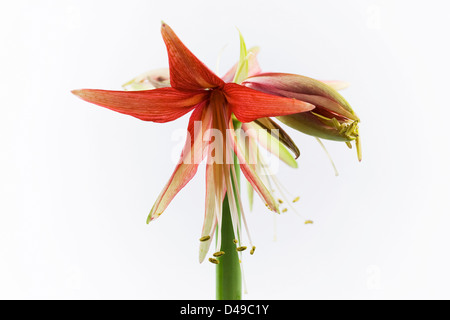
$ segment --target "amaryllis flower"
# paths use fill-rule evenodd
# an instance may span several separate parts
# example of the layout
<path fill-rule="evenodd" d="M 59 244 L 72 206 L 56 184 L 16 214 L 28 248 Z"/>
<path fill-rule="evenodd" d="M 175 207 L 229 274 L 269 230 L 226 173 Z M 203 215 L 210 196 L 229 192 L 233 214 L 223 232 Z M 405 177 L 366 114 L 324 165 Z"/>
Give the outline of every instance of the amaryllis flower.
<path fill-rule="evenodd" d="M 137 91 L 114 91 L 85 89 L 72 92 L 82 99 L 100 106 L 147 121 L 163 123 L 175 120 L 192 111 L 188 126 L 188 137 L 179 161 L 171 177 L 154 204 L 149 215 L 148 222 L 157 218 L 161 215 L 175 196 L 195 175 L 199 164 L 207 156 L 206 175 L 206 200 L 205 219 L 201 238 L 202 242 L 200 260 L 204 259 L 217 226 L 218 230 L 217 250 L 214 256 L 220 256 L 221 241 L 220 232 L 222 217 L 222 203 L 227 192 L 230 206 L 237 249 L 241 248 L 239 243 L 241 236 L 239 213 L 240 201 L 234 161 L 230 161 L 234 153 L 239 159 L 240 168 L 255 190 L 272 211 L 278 212 L 278 203 L 251 166 L 247 163 L 236 141 L 232 115 L 242 123 L 250 122 L 262 118 L 289 115 L 313 110 L 315 105 L 293 98 L 287 98 L 265 93 L 234 83 L 227 83 L 217 76 L 192 54 L 167 24 L 163 23 L 161 29 L 162 35 L 167 48 L 170 72 L 170 87 L 162 86 L 153 90 Z M 225 142 L 219 147 L 209 139 L 218 131 Z M 216 134 L 214 141 L 220 140 Z M 213 257 L 210 262 L 218 262 Z"/>
<path fill-rule="evenodd" d="M 343 81 L 317 80 L 299 75 L 279 73 L 263 73 L 257 59 L 259 48 L 255 47 L 247 51 L 244 44 L 243 50 L 247 64 L 247 71 L 239 70 L 243 56 L 221 79 L 226 82 L 237 82 L 257 90 L 280 96 L 295 98 L 314 104 L 316 108 L 310 111 L 284 116 L 277 117 L 278 120 L 299 131 L 314 136 L 325 150 L 337 174 L 337 170 L 334 164 L 320 139 L 324 139 L 345 142 L 351 147 L 350 142 L 356 140 L 358 157 L 361 161 L 361 152 L 358 128 L 359 119 L 348 103 L 337 91 L 348 87 L 348 83 Z M 254 169 L 271 191 L 278 194 L 278 201 L 287 205 L 291 204 L 276 176 L 268 170 L 264 158 L 259 150 L 260 145 L 266 149 L 288 165 L 294 168 L 298 166 L 295 160 L 300 154 L 300 150 L 286 132 L 274 119 L 266 117 L 242 125 L 242 129 L 249 140 L 247 141 L 239 140 L 246 150 L 247 163 L 252 164 Z M 151 89 L 170 86 L 170 76 L 169 69 L 164 68 L 144 73 L 125 84 L 124 88 L 131 90 Z M 253 201 L 253 187 L 249 188 L 250 206 Z M 262 135 L 259 129 L 265 129 L 267 136 Z M 286 148 L 290 149 L 294 156 L 288 152 Z M 292 196 L 295 201 L 299 196 Z M 288 210 L 285 206 L 282 211 Z M 254 133 L 259 130 L 259 134 Z"/>

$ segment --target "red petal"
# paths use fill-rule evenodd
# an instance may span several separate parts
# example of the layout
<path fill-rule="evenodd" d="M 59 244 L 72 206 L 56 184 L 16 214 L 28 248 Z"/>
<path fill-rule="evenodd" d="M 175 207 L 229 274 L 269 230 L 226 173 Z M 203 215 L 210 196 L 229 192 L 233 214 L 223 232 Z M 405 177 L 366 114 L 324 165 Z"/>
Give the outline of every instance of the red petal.
<path fill-rule="evenodd" d="M 212 117 L 210 110 L 204 107 L 206 103 L 202 103 L 199 107 L 195 109 L 191 116 L 189 123 L 187 140 L 179 161 L 171 177 L 156 201 L 148 217 L 148 222 L 159 217 L 164 211 L 176 195 L 196 174 L 198 166 L 204 158 L 205 150 L 209 143 L 207 138 L 205 138 L 205 132 L 211 127 Z M 196 124 L 201 127 L 196 128 Z"/>
<path fill-rule="evenodd" d="M 140 119 L 146 121 L 160 122 L 160 123 L 172 121 L 182 116 L 192 110 L 196 105 L 205 100 L 206 93 L 181 91 L 171 88 L 160 88 L 160 89 L 141 91 L 113 91 L 89 89 L 77 90 L 71 92 L 84 100 L 120 113 L 126 114 Z"/>
<path fill-rule="evenodd" d="M 170 71 L 170 80 L 172 88 L 187 90 L 196 90 L 221 86 L 224 82 L 210 70 L 185 46 L 169 26 L 163 23 L 161 29 L 162 35 L 168 51 Z"/>
<path fill-rule="evenodd" d="M 240 122 L 250 122 L 260 118 L 293 114 L 313 110 L 315 106 L 305 102 L 291 98 L 286 98 L 264 93 L 237 84 L 227 83 L 224 88 L 224 93 L 233 113 Z"/>

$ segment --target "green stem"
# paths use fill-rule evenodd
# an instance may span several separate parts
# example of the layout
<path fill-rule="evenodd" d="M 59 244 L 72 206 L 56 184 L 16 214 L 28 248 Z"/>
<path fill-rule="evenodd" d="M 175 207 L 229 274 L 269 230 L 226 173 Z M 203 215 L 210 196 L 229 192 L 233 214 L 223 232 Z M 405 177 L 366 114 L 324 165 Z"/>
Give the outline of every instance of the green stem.
<path fill-rule="evenodd" d="M 242 300 L 242 281 L 241 268 L 239 260 L 239 256 L 234 241 L 237 237 L 234 233 L 230 208 L 228 200 L 228 192 L 223 203 L 221 234 L 221 250 L 226 254 L 219 258 L 220 262 L 216 267 L 216 300 Z M 240 171 L 236 156 L 235 155 L 234 160 L 237 182 L 239 185 L 240 177 Z M 235 191 L 237 192 L 237 186 L 233 186 Z"/>
<path fill-rule="evenodd" d="M 231 217 L 230 209 L 228 201 L 228 194 L 223 203 L 222 223 L 221 232 L 222 241 L 221 250 L 226 253 L 220 258 L 220 262 L 216 267 L 216 300 L 242 300 L 242 283 L 241 272 L 238 253 L 236 250 L 236 244 L 232 241 L 236 238 L 234 234 Z"/>

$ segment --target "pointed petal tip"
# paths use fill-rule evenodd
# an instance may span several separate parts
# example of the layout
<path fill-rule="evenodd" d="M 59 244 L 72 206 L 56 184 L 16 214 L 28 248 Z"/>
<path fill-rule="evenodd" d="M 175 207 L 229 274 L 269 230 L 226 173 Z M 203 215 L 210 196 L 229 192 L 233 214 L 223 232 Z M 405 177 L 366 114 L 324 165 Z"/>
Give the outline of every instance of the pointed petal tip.
<path fill-rule="evenodd" d="M 153 208 L 152 210 L 149 214 L 147 218 L 147 219 L 146 223 L 149 224 L 154 220 L 160 216 L 162 214 L 155 214 L 155 212 L 153 212 Z"/>
<path fill-rule="evenodd" d="M 71 93 L 77 96 L 81 96 L 82 89 L 81 91 L 81 89 L 77 89 L 75 90 L 71 90 Z"/>
<path fill-rule="evenodd" d="M 71 93 L 77 97 L 85 101 L 88 101 L 89 97 L 89 89 L 78 89 L 74 90 L 71 90 Z"/>
<path fill-rule="evenodd" d="M 200 251 L 198 259 L 199 263 L 200 264 L 201 264 L 205 261 L 207 253 L 202 253 L 204 252 Z"/>

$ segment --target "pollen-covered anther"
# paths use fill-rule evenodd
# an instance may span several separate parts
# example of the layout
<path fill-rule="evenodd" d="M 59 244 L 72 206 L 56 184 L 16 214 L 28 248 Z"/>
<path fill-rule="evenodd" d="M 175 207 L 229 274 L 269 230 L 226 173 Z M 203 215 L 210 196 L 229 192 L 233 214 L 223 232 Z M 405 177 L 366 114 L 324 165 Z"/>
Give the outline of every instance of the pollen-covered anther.
<path fill-rule="evenodd" d="M 214 257 L 220 257 L 226 254 L 225 253 L 224 251 L 220 251 L 213 254 Z"/>
<path fill-rule="evenodd" d="M 218 264 L 220 263 L 218 259 L 213 258 L 209 258 L 209 262 L 210 262 L 217 265 Z"/>
<path fill-rule="evenodd" d="M 242 247 L 238 247 L 235 249 L 239 252 L 245 251 L 247 248 L 246 246 L 240 246 Z"/>
<path fill-rule="evenodd" d="M 295 203 L 299 201 L 300 199 L 299 195 L 298 197 L 296 197 L 293 201 L 293 203 Z"/>
<path fill-rule="evenodd" d="M 208 235 L 206 236 L 204 236 L 199 239 L 200 242 L 205 242 L 211 239 L 212 238 Z"/>
<path fill-rule="evenodd" d="M 233 242 L 235 244 L 237 244 L 239 241 L 236 239 L 234 239 Z"/>
<path fill-rule="evenodd" d="M 282 199 L 278 199 L 279 204 L 283 204 L 284 203 Z"/>
<path fill-rule="evenodd" d="M 253 255 L 256 249 L 256 248 L 257 247 L 253 246 L 250 252 L 251 255 Z"/>
<path fill-rule="evenodd" d="M 286 213 L 288 210 L 289 209 L 285 208 L 282 210 L 282 213 Z"/>
<path fill-rule="evenodd" d="M 315 223 L 311 220 L 306 220 L 305 223 L 305 225 L 313 224 Z"/>

